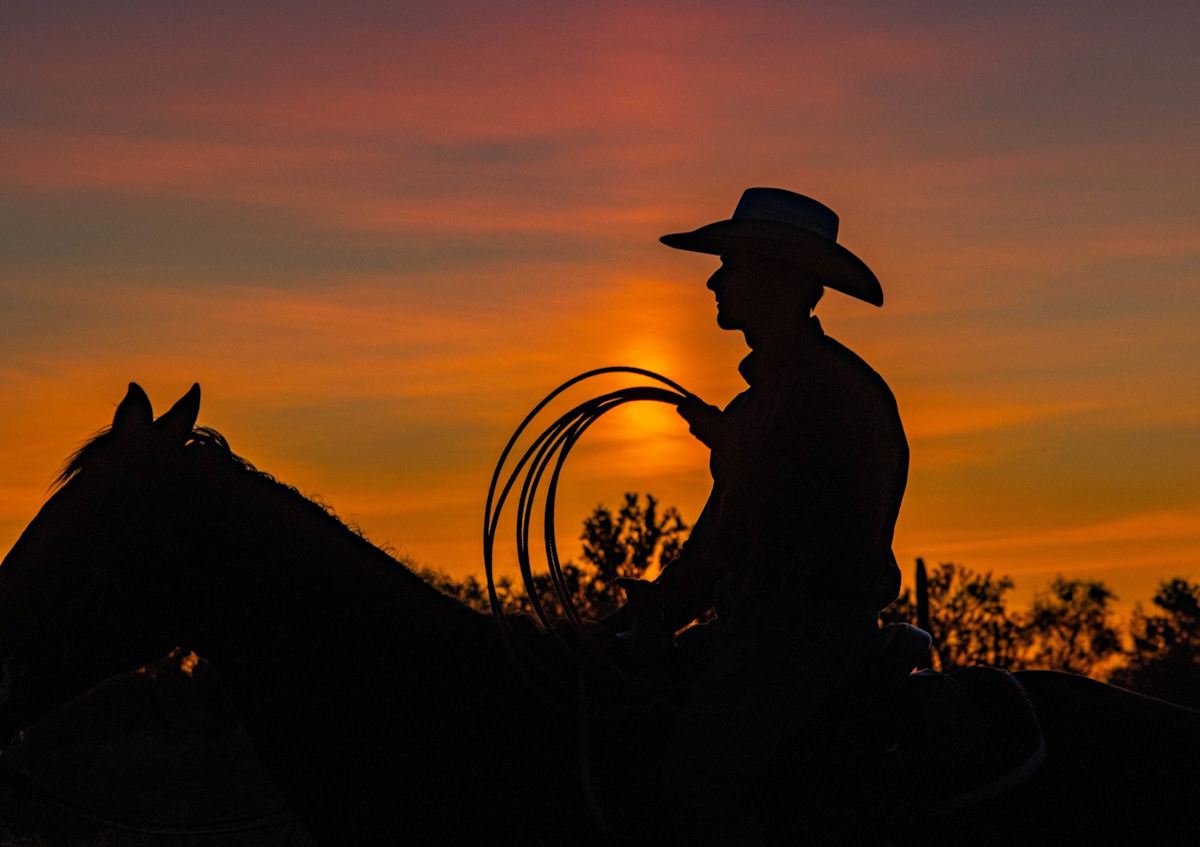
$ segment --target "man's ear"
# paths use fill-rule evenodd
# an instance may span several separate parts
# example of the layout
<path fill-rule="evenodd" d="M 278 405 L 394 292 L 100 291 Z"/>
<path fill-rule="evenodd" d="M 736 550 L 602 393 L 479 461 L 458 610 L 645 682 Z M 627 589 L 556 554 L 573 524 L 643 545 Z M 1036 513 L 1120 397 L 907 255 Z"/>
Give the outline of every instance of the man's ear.
<path fill-rule="evenodd" d="M 112 426 L 112 432 L 124 434 L 148 427 L 151 423 L 153 416 L 150 400 L 144 391 L 138 384 L 131 382 L 125 397 L 118 406 L 115 413 Z"/>
<path fill-rule="evenodd" d="M 192 432 L 198 416 L 201 396 L 199 383 L 194 383 L 192 387 L 164 414 L 155 422 L 155 426 L 172 440 L 181 443 L 185 442 Z"/>

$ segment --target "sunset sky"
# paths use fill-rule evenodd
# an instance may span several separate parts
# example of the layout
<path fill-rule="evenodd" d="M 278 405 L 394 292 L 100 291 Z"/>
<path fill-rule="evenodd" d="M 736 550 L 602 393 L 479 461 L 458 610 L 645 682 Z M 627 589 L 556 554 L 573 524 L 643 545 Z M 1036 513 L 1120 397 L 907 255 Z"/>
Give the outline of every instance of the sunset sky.
<path fill-rule="evenodd" d="M 196 380 L 204 387 L 201 422 L 225 432 L 235 450 L 422 564 L 459 574 L 481 571 L 479 531 L 486 485 L 500 448 L 528 408 L 563 379 L 593 367 L 624 363 L 658 370 L 719 405 L 740 391 L 741 336 L 720 332 L 705 281 L 715 261 L 661 247 L 656 237 L 728 216 L 745 186 L 782 186 L 819 198 L 842 215 L 840 240 L 876 270 L 887 300 L 881 311 L 831 291 L 817 310 L 827 331 L 863 355 L 893 386 L 912 445 L 912 472 L 895 544 L 907 572 L 915 555 L 1013 575 L 1026 595 L 1057 573 L 1105 578 L 1125 602 L 1146 601 L 1162 576 L 1200 577 L 1200 11 L 1194 3 L 508 3 L 481 1 L 429 3 L 3 3 L 0 12 L 0 554 L 34 516 L 63 457 L 106 422 L 132 379 L 164 410 Z M 669 409 L 637 407 L 596 425 L 568 464 L 560 517 L 565 548 L 591 506 L 647 489 L 694 518 L 708 490 L 706 454 Z"/>

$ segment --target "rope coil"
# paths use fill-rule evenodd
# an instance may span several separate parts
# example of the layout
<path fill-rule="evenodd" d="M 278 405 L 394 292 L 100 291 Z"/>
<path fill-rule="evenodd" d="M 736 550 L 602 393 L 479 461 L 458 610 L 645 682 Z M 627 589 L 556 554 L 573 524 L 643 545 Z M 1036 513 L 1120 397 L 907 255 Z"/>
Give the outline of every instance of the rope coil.
<path fill-rule="evenodd" d="M 629 402 L 648 401 L 676 405 L 691 394 L 676 382 L 652 371 L 631 366 L 612 366 L 587 371 L 562 383 L 533 407 L 514 432 L 501 453 L 490 482 L 484 511 L 483 556 L 491 613 L 513 655 L 512 632 L 496 588 L 494 565 L 494 545 L 503 507 L 524 471 L 516 506 L 516 544 L 519 568 L 529 603 L 540 626 L 566 644 L 547 611 L 535 583 L 530 554 L 531 527 L 539 486 L 550 469 L 544 496 L 543 526 L 546 562 L 553 591 L 566 625 L 587 652 L 579 657 L 600 670 L 612 672 L 613 666 L 604 656 L 576 607 L 562 570 L 555 534 L 555 510 L 558 484 L 569 452 L 593 423 L 608 412 Z M 518 440 L 536 418 L 557 396 L 585 380 L 616 373 L 632 374 L 656 381 L 662 386 L 636 386 L 601 394 L 576 406 L 549 425 L 524 452 L 505 479 L 504 472 Z"/>

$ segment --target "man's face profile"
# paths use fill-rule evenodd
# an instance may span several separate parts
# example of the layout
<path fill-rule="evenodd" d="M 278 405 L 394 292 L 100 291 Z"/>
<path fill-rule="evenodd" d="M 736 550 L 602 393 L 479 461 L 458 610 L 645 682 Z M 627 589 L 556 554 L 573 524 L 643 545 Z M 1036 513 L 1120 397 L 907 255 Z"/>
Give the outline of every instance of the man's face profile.
<path fill-rule="evenodd" d="M 803 271 L 798 266 L 769 257 L 750 252 L 721 254 L 721 265 L 709 278 L 707 286 L 715 295 L 717 307 L 717 325 L 724 330 L 750 330 L 778 320 L 780 314 L 791 314 L 804 310 L 802 292 L 804 288 L 802 281 Z"/>

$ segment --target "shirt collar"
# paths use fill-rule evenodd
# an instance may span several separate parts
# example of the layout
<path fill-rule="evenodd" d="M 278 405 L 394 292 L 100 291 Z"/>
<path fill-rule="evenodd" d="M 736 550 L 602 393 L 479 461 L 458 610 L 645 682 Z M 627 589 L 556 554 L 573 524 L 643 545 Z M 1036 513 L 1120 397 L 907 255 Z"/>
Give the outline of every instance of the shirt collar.
<path fill-rule="evenodd" d="M 771 350 L 754 350 L 740 362 L 738 370 L 747 383 L 752 386 L 757 382 L 770 379 L 773 374 L 789 369 L 802 360 L 815 343 L 825 336 L 817 316 L 806 317 L 801 330 L 794 335 L 791 344 Z"/>

